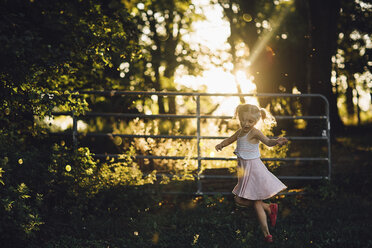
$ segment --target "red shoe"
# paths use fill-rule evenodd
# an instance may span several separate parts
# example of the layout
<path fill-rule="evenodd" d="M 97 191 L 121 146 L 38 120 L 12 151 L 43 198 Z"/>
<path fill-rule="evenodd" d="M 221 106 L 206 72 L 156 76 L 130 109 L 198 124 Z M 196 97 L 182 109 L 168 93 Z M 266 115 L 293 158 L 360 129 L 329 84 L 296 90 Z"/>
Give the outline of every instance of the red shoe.
<path fill-rule="evenodd" d="M 272 243 L 273 241 L 272 235 L 268 235 L 265 237 L 265 241 L 268 243 Z"/>
<path fill-rule="evenodd" d="M 271 204 L 269 205 L 271 212 L 271 214 L 269 216 L 272 228 L 273 227 L 274 227 L 276 223 L 278 211 L 278 204 Z"/>

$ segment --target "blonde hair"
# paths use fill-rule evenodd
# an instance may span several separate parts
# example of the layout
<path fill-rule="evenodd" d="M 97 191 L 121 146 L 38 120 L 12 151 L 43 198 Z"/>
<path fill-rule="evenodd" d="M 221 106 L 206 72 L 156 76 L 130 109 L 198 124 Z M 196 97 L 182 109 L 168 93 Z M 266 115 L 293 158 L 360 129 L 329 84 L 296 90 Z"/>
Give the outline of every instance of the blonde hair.
<path fill-rule="evenodd" d="M 248 104 L 241 104 L 236 107 L 234 118 L 235 119 L 238 117 L 240 120 L 242 117 L 243 113 L 247 113 L 251 115 L 255 118 L 258 123 L 261 117 L 264 122 L 264 123 L 272 127 L 276 125 L 276 122 L 274 117 L 264 109 L 262 108 L 257 107 L 256 105 Z"/>

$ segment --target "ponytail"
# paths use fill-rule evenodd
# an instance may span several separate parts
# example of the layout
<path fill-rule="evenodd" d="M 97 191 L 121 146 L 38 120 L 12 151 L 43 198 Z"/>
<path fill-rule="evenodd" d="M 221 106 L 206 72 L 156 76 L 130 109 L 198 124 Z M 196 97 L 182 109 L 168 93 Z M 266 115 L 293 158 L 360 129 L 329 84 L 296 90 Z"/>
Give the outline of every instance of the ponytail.
<path fill-rule="evenodd" d="M 265 109 L 263 108 L 261 108 L 260 111 L 261 117 L 263 121 L 264 125 L 265 127 L 266 125 L 266 128 L 270 129 L 275 126 L 276 126 L 276 121 L 274 116 L 272 116 L 272 114 Z"/>
<path fill-rule="evenodd" d="M 239 111 L 242 106 L 241 104 L 237 106 L 235 110 L 235 112 L 233 118 L 233 119 L 237 119 L 237 118 L 239 115 Z"/>
<path fill-rule="evenodd" d="M 260 111 L 261 117 L 263 120 L 266 119 L 267 115 L 265 109 L 261 108 Z"/>

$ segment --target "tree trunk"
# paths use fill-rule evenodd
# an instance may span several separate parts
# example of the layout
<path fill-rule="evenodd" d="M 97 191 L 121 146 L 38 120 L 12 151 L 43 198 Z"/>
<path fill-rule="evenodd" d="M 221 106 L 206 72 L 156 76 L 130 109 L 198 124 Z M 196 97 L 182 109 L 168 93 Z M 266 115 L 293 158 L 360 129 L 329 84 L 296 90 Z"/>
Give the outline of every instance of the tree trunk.
<path fill-rule="evenodd" d="M 153 61 L 152 65 L 155 72 L 155 80 L 153 83 L 154 87 L 156 91 L 162 91 L 161 83 L 160 79 L 160 75 L 159 71 L 160 63 Z M 158 98 L 158 102 L 159 114 L 165 114 L 164 99 L 164 97 L 159 95 Z"/>
<path fill-rule="evenodd" d="M 348 82 L 345 97 L 346 95 L 346 107 L 349 118 L 350 117 L 354 116 L 355 112 L 355 110 L 353 100 L 353 86 L 348 79 Z"/>
<path fill-rule="evenodd" d="M 155 80 L 153 83 L 153 85 L 156 91 L 160 91 L 163 90 L 161 83 L 160 69 L 161 61 L 161 42 L 156 32 L 156 23 L 154 19 L 149 19 L 150 21 L 150 30 L 154 33 L 153 40 L 156 46 L 156 49 L 152 50 L 151 53 L 151 61 L 152 65 L 155 75 Z M 158 96 L 158 102 L 159 114 L 165 114 L 164 100 L 163 96 Z"/>
<path fill-rule="evenodd" d="M 304 3 L 306 7 L 305 6 L 307 21 L 307 26 L 308 24 L 307 33 L 308 37 L 307 38 L 308 42 L 307 45 L 306 62 L 305 66 L 306 70 L 306 75 L 305 79 L 306 81 L 306 93 L 311 93 L 311 83 L 312 65 L 311 60 L 312 52 L 312 47 L 313 47 L 311 35 L 312 25 L 310 9 L 308 1 L 305 1 Z M 309 115 L 309 111 L 311 104 L 311 100 L 312 99 L 308 98 L 302 101 L 302 104 L 304 104 L 304 113 L 305 115 Z"/>
<path fill-rule="evenodd" d="M 357 94 L 357 105 L 356 103 L 357 110 L 357 114 L 358 126 L 362 125 L 361 124 L 360 108 L 359 104 L 360 100 L 360 96 L 358 90 L 356 90 Z"/>
<path fill-rule="evenodd" d="M 330 116 L 332 130 L 339 131 L 344 127 L 338 112 L 337 103 L 337 96 L 332 91 L 332 83 L 330 82 L 332 67 L 331 57 L 336 53 L 337 43 L 337 21 L 339 16 L 340 6 L 340 0 L 331 0 L 327 1 L 319 0 L 308 0 L 312 25 L 311 30 L 311 38 L 313 42 L 313 47 L 311 57 L 311 63 L 312 73 L 310 79 L 312 93 L 317 93 L 322 94 L 329 100 Z M 315 115 L 324 114 L 324 110 L 317 108 L 310 108 L 310 114 Z"/>
<path fill-rule="evenodd" d="M 236 48 L 235 46 L 237 37 L 236 35 L 237 31 L 235 28 L 233 19 L 235 15 L 232 9 L 232 3 L 229 3 L 229 7 L 228 8 L 224 8 L 225 15 L 228 19 L 230 24 L 230 35 L 228 39 L 228 42 L 230 46 L 230 53 L 232 57 L 232 62 L 233 66 L 232 73 L 233 74 L 237 90 L 237 93 L 242 93 L 241 87 L 239 82 L 238 82 L 236 73 L 238 64 L 238 62 L 236 58 Z M 240 96 L 239 99 L 240 99 L 240 103 L 243 104 L 245 103 L 245 100 L 243 96 Z M 221 6 L 223 6 L 222 3 Z"/>

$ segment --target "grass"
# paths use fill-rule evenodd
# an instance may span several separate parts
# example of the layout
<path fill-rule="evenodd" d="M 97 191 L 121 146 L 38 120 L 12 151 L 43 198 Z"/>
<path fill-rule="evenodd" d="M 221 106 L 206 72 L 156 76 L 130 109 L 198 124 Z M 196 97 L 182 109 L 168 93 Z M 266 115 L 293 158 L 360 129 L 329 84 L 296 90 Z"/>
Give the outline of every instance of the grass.
<path fill-rule="evenodd" d="M 256 247 L 265 246 L 254 212 L 250 209 L 235 207 L 231 197 L 179 197 L 164 197 L 158 202 L 154 200 L 149 204 L 132 205 L 137 211 L 125 209 L 125 202 L 111 202 L 109 206 L 118 206 L 113 210 L 106 209 L 105 213 L 100 214 L 96 213 L 79 223 L 73 223 L 71 229 L 60 236 L 56 236 L 45 243 L 44 247 Z M 276 228 L 270 229 L 276 242 L 270 247 L 372 247 L 372 239 L 368 233 L 372 228 L 370 207 L 372 201 L 361 196 L 338 194 L 341 192 L 331 192 L 323 186 L 323 195 L 288 196 L 277 201 L 280 206 L 280 214 Z"/>
<path fill-rule="evenodd" d="M 370 177 L 372 173 L 370 142 L 366 142 L 366 138 L 361 135 L 354 139 L 339 137 L 333 145 L 333 178 L 331 183 L 325 182 L 305 188 L 306 195 L 291 195 L 272 199 L 280 205 L 277 227 L 271 229 L 274 239 L 274 244 L 265 244 L 253 209 L 239 208 L 234 205 L 232 196 L 215 196 L 165 195 L 155 192 L 151 193 L 152 186 L 114 188 L 100 193 L 89 200 L 85 206 L 74 214 L 74 206 L 64 210 L 65 216 L 50 216 L 36 238 L 29 243 L 29 247 L 132 247 L 237 247 L 346 247 L 372 247 L 372 238 L 369 233 L 372 228 L 372 195 L 370 191 L 372 184 Z"/>

